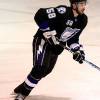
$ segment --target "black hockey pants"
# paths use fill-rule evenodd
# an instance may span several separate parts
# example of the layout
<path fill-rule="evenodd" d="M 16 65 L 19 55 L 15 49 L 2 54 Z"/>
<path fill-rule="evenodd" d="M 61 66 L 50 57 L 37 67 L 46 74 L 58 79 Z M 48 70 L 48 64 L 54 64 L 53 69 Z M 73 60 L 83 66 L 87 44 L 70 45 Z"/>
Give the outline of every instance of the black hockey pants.
<path fill-rule="evenodd" d="M 53 52 L 47 42 L 46 42 L 42 39 L 38 37 L 35 37 L 33 40 L 33 67 L 30 74 L 35 78 L 38 79 L 40 79 L 44 77 L 49 74 L 52 70 L 53 69 L 58 57 L 58 55 L 53 53 Z"/>

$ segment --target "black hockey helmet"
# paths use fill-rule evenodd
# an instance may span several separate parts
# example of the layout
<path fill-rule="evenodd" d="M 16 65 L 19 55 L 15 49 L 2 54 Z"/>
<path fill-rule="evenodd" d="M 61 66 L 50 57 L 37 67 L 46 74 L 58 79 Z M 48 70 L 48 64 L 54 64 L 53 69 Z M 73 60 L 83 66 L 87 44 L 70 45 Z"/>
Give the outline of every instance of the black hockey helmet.
<path fill-rule="evenodd" d="M 87 0 L 69 0 L 71 4 L 80 2 L 84 1 L 87 2 Z"/>

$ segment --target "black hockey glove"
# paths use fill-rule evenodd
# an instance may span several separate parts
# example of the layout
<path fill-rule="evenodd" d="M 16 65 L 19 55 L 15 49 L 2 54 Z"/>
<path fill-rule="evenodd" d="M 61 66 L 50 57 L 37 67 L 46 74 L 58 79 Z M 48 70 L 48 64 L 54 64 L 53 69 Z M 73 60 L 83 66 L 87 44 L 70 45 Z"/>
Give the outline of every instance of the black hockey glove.
<path fill-rule="evenodd" d="M 80 50 L 77 51 L 73 53 L 73 58 L 74 60 L 80 62 L 78 63 L 82 64 L 85 58 L 85 56 L 84 51 Z"/>
<path fill-rule="evenodd" d="M 70 48 L 73 53 L 73 59 L 81 64 L 82 64 L 85 59 L 85 54 L 83 49 L 82 51 L 82 45 L 75 43 L 71 45 Z"/>

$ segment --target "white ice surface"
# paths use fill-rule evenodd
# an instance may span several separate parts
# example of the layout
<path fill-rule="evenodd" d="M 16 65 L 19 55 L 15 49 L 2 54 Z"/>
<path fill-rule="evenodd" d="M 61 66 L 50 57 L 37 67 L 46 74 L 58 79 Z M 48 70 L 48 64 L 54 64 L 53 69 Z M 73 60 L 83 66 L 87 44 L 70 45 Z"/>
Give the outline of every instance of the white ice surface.
<path fill-rule="evenodd" d="M 32 67 L 32 39 L 37 29 L 37 27 L 35 23 L 34 22 L 34 13 L 41 7 L 45 7 L 56 6 L 62 4 L 66 4 L 69 2 L 66 0 L 0 0 L 0 100 L 10 100 L 9 96 L 13 89 L 25 79 L 27 75 L 30 71 Z M 68 51 L 64 51 L 59 57 L 59 58 L 55 67 L 51 74 L 50 74 L 46 77 L 40 81 L 40 82 L 36 87 L 31 93 L 32 97 L 28 99 L 31 100 L 35 98 L 35 100 L 41 100 L 39 99 L 46 100 L 100 100 L 100 71 L 97 70 L 89 65 L 85 63 L 81 65 L 74 61 L 73 62 L 72 56 Z M 88 16 L 89 21 L 87 26 L 80 38 L 80 42 L 84 45 L 84 47 L 86 54 L 86 58 L 94 63 L 99 66 L 100 66 L 100 15 L 99 11 L 100 7 L 100 1 L 98 0 L 89 0 L 86 12 Z"/>

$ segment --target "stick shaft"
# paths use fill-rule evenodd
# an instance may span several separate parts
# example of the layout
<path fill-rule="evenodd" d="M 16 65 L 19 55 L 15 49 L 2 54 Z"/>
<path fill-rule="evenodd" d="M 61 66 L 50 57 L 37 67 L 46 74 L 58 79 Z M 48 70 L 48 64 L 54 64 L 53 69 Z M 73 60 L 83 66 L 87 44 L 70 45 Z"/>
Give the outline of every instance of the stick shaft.
<path fill-rule="evenodd" d="M 93 63 L 85 59 L 84 62 L 88 63 L 88 64 L 97 69 L 100 71 L 100 67 L 99 67 Z"/>
<path fill-rule="evenodd" d="M 93 63 L 85 59 L 84 62 L 85 62 L 95 68 L 100 71 L 100 67 L 99 67 Z M 70 50 L 71 49 L 61 44 L 59 44 L 60 46 L 72 53 L 74 53 Z"/>

